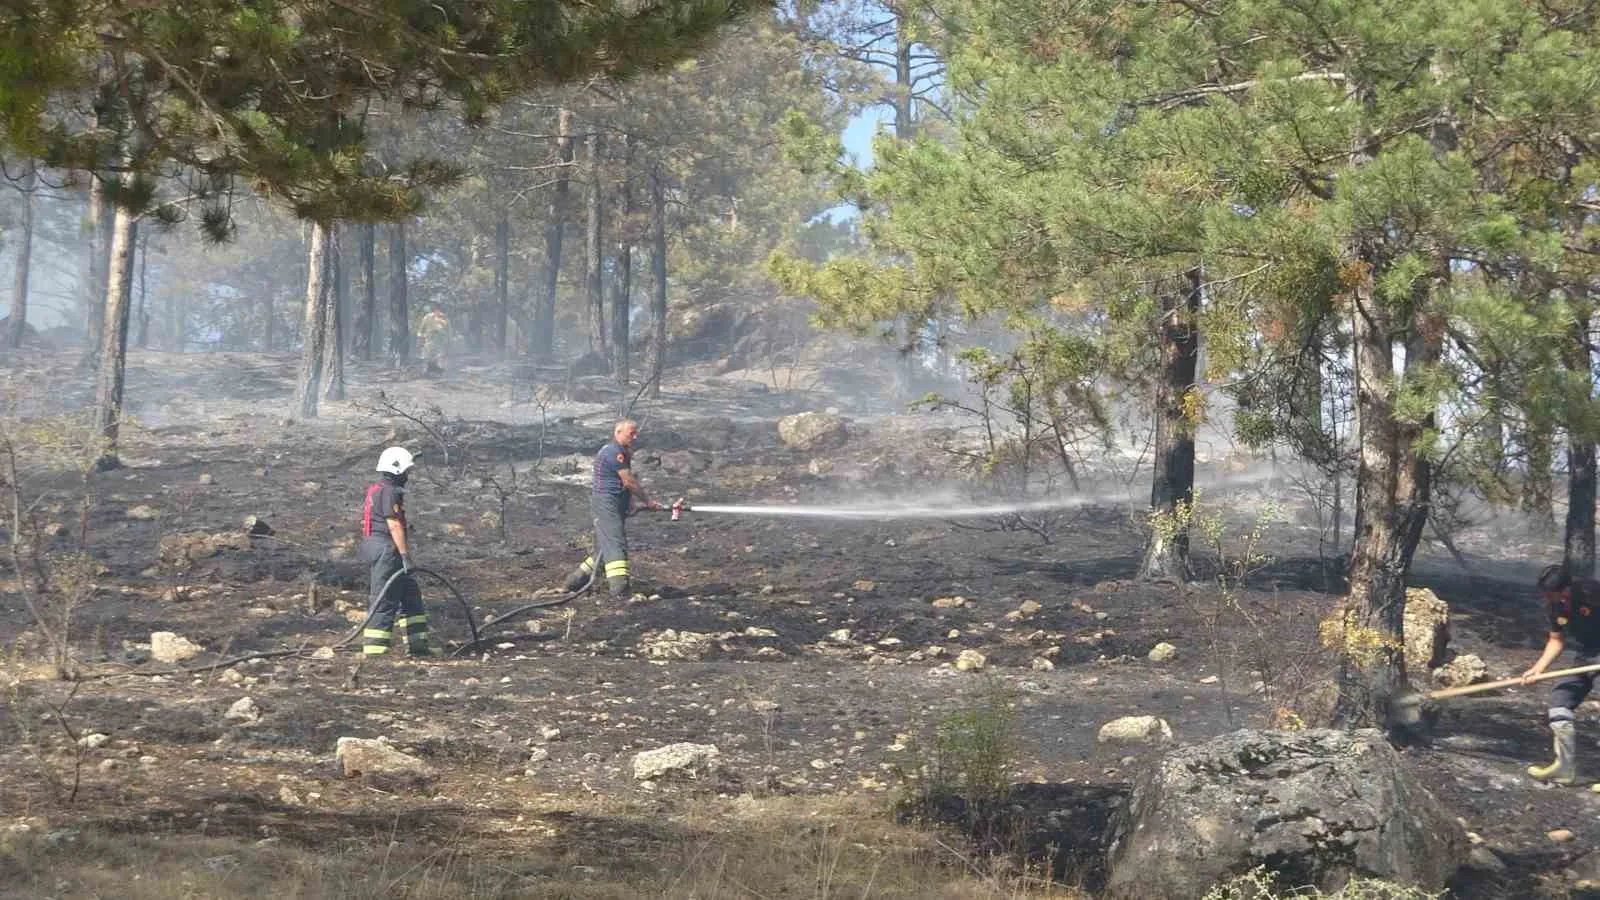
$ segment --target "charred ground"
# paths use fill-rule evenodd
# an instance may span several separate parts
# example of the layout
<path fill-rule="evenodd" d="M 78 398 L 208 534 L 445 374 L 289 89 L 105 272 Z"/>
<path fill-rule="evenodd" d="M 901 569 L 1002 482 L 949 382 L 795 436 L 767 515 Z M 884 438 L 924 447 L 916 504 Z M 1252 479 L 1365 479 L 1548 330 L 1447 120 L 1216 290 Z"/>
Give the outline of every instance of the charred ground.
<path fill-rule="evenodd" d="M 1024 864 L 981 859 L 1005 846 L 893 825 L 888 814 L 946 714 L 1001 703 L 1013 708 L 1008 778 L 1020 786 L 1015 817 L 1013 846 L 1055 851 L 1055 875 L 1092 890 L 1103 815 L 1160 748 L 1097 744 L 1098 726 L 1122 715 L 1160 715 L 1184 742 L 1312 714 L 1328 668 L 1314 637 L 1338 590 L 1283 481 L 1268 480 L 1225 497 L 1233 527 L 1246 530 L 1266 498 L 1289 507 L 1263 548 L 1275 558 L 1238 588 L 1137 582 L 1142 481 L 1117 485 L 1126 498 L 1068 513 L 1045 542 L 1031 532 L 978 530 L 945 522 L 840 523 L 820 520 L 638 517 L 630 527 L 639 596 L 621 605 L 594 596 L 505 625 L 480 653 L 449 661 L 364 663 L 346 650 L 324 659 L 309 652 L 346 634 L 365 601 L 364 573 L 350 559 L 357 502 L 378 449 L 404 441 L 425 460 L 410 492 L 417 561 L 455 581 L 482 621 L 554 586 L 589 547 L 583 463 L 629 400 L 594 381 L 529 388 L 527 374 L 487 368 L 428 378 L 356 370 L 351 402 L 310 424 L 285 420 L 293 361 L 252 355 L 176 356 L 135 353 L 128 387 L 138 428 L 124 430 L 126 468 L 88 477 L 92 502 L 82 519 L 83 478 L 67 469 L 31 482 L 58 552 L 70 552 L 84 523 L 96 574 L 73 623 L 75 683 L 53 680 L 8 563 L 0 627 L 10 688 L 0 715 L 0 805 L 16 828 L 1 867 L 4 896 L 83 895 L 112 889 L 120 865 L 160 879 L 190 877 L 202 895 L 246 893 L 253 879 L 302 896 L 373 894 L 372 871 L 417 895 L 762 895 L 743 879 L 805 878 L 856 894 L 928 896 L 927 881 L 896 881 L 895 871 L 933 873 L 948 896 L 1065 889 L 998 881 Z M 638 469 L 659 496 L 746 503 L 822 502 L 915 492 L 951 479 L 950 460 L 934 448 L 953 423 L 914 416 L 859 416 L 843 449 L 809 453 L 780 446 L 773 420 L 784 413 L 835 406 L 863 411 L 841 394 L 775 391 L 738 379 L 706 377 L 632 411 L 645 422 Z M 1535 787 L 1521 768 L 1546 751 L 1538 689 L 1447 706 L 1430 738 L 1404 751 L 1410 766 L 1509 866 L 1462 881 L 1466 896 L 1564 896 L 1600 832 L 1600 795 Z M 1522 669 L 1541 635 L 1539 613 L 1524 585 L 1548 548 L 1483 535 L 1472 573 L 1430 557 L 1416 576 L 1452 605 L 1457 645 L 1483 656 L 1493 675 Z M 344 779 L 331 759 L 337 738 L 384 736 L 429 762 L 436 774 L 420 780 Z M 22 420 L 78 408 L 70 359 L 38 355 L 14 361 L 12 388 Z M 633 754 L 680 740 L 717 745 L 723 765 L 715 778 L 642 785 L 630 776 Z M 196 674 L 165 675 L 146 650 L 153 631 L 175 631 L 208 651 L 187 664 L 299 646 L 308 652 Z M 171 553 L 175 533 L 234 533 L 253 514 L 274 532 L 193 561 Z M 981 673 L 951 666 L 963 649 L 984 654 Z M 225 716 L 245 696 L 260 708 L 255 722 Z M 1168 663 L 1146 657 L 1163 640 L 1179 648 Z"/>

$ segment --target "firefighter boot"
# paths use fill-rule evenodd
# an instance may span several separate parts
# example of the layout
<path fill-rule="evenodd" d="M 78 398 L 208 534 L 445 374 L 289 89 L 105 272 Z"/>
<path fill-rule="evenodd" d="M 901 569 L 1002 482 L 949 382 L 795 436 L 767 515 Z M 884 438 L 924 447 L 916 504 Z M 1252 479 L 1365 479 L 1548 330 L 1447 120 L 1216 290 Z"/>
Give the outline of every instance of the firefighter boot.
<path fill-rule="evenodd" d="M 629 577 L 626 575 L 607 577 L 607 583 L 610 597 L 615 600 L 625 600 L 630 597 L 629 586 Z"/>
<path fill-rule="evenodd" d="M 592 557 L 587 559 L 575 570 L 568 577 L 563 586 L 563 591 L 567 593 L 575 593 L 583 589 L 590 581 L 594 572 L 594 562 Z"/>
<path fill-rule="evenodd" d="M 1576 751 L 1576 736 L 1573 721 L 1557 721 L 1550 724 L 1553 737 L 1554 760 L 1547 766 L 1529 766 L 1526 772 L 1536 780 L 1555 784 L 1570 785 L 1577 781 Z"/>

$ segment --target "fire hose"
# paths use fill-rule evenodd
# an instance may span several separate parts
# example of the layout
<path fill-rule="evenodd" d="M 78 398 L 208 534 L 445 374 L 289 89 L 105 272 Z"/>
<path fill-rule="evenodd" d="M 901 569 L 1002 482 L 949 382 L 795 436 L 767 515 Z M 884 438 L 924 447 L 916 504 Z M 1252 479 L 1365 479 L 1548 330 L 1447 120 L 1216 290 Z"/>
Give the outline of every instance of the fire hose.
<path fill-rule="evenodd" d="M 584 595 L 593 587 L 600 567 L 596 565 L 590 573 L 587 581 L 579 587 L 571 591 L 522 605 L 483 622 L 482 630 L 486 630 L 493 626 L 501 625 L 510 620 L 532 611 L 560 606 L 570 602 Z M 670 521 L 679 521 L 683 512 L 692 509 L 681 496 L 669 507 L 665 508 L 670 514 Z M 478 628 L 473 625 L 473 643 L 463 645 L 450 654 L 454 657 L 475 648 L 483 642 Z M 662 507 L 656 507 L 654 511 L 661 511 Z M 471 623 L 470 609 L 467 614 Z"/>
<path fill-rule="evenodd" d="M 460 608 L 466 620 L 471 640 L 450 653 L 452 658 L 483 645 L 483 630 L 499 625 L 530 611 L 564 605 L 588 592 L 594 584 L 596 573 L 591 571 L 589 580 L 577 589 L 517 607 L 501 615 L 488 619 L 479 627 L 470 605 L 454 583 L 441 574 L 424 567 L 413 567 L 394 572 L 385 582 L 374 601 L 370 602 L 367 615 L 342 638 L 325 648 L 336 650 L 348 646 L 358 638 L 373 618 L 382 600 L 403 575 L 425 575 L 439 582 L 451 595 Z M 202 673 L 230 667 L 249 660 L 279 658 L 299 655 L 315 648 L 303 647 L 265 651 L 228 658 L 207 665 L 190 668 L 182 667 L 133 673 L 115 673 L 145 676 L 167 676 Z M 678 521 L 683 511 L 691 509 L 682 497 L 669 508 L 672 521 Z M 107 674 L 92 676 L 96 678 L 115 677 Z"/>

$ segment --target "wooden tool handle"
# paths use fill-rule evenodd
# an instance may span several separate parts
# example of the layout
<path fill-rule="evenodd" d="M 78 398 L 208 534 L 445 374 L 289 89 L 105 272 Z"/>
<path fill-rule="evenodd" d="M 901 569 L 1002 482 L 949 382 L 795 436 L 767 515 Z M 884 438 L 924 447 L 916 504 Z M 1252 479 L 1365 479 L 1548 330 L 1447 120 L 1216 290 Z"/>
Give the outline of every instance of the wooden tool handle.
<path fill-rule="evenodd" d="M 1495 681 L 1433 691 L 1425 695 L 1427 699 L 1442 699 L 1484 692 L 1523 684 L 1522 678 L 1514 677 Z M 1600 663 L 1583 666 L 1545 672 L 1528 680 L 1529 683 L 1570 675 L 1600 672 Z"/>

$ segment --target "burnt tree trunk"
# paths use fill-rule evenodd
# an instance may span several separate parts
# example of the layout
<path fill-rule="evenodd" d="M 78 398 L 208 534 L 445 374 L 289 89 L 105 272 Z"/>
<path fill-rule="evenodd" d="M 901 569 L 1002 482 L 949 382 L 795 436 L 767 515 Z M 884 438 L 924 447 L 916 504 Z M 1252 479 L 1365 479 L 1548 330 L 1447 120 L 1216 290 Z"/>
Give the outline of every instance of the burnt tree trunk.
<path fill-rule="evenodd" d="M 608 352 L 608 338 L 604 304 L 604 190 L 602 182 L 601 162 L 602 142 L 598 133 L 591 133 L 587 140 L 588 146 L 589 179 L 586 224 L 586 297 L 589 310 L 590 338 L 590 350 L 604 355 Z"/>
<path fill-rule="evenodd" d="M 572 114 L 570 110 L 563 108 L 558 111 L 557 132 L 558 166 L 554 190 L 549 205 L 545 228 L 546 260 L 543 289 L 536 306 L 530 343 L 530 351 L 535 358 L 547 360 L 554 350 L 554 315 L 562 256 L 565 219 L 569 211 L 570 168 L 574 155 L 571 127 Z"/>
<path fill-rule="evenodd" d="M 331 242 L 329 227 L 319 222 L 313 222 L 311 231 L 308 250 L 307 284 L 304 307 L 302 356 L 297 389 L 299 415 L 305 419 L 317 418 L 327 329 L 329 299 L 331 295 L 329 273 Z"/>
<path fill-rule="evenodd" d="M 653 399 L 659 399 L 667 350 L 667 320 L 668 306 L 666 212 L 665 185 L 658 167 L 651 178 L 652 286 L 652 302 L 651 379 L 650 394 Z"/>
<path fill-rule="evenodd" d="M 9 317 L 10 330 L 5 337 L 5 344 L 12 348 L 20 348 L 24 341 L 27 327 L 28 302 L 32 244 L 34 228 L 34 193 L 37 183 L 35 165 L 29 160 L 18 185 L 22 195 L 19 212 L 20 241 L 14 275 L 14 292 Z"/>
<path fill-rule="evenodd" d="M 617 230 L 620 238 L 617 249 L 617 290 L 612 303 L 612 329 L 613 373 L 619 384 L 625 390 L 630 377 L 630 326 L 632 282 L 632 259 L 631 232 L 634 203 L 630 174 L 632 155 L 632 137 L 625 136 L 624 162 L 619 186 L 623 223 Z"/>
<path fill-rule="evenodd" d="M 1182 511 L 1192 505 L 1195 467 L 1194 423 L 1191 408 L 1197 370 L 1202 274 L 1198 266 L 1185 274 L 1182 283 L 1162 290 L 1160 333 L 1161 375 L 1157 383 L 1155 443 L 1153 449 L 1154 467 L 1151 497 L 1151 514 L 1161 517 L 1151 535 L 1140 570 L 1142 578 L 1173 577 L 1186 580 L 1191 576 L 1188 529 Z"/>
<path fill-rule="evenodd" d="M 348 295 L 343 236 L 336 227 L 329 227 L 327 266 L 332 283 L 331 289 L 332 297 L 326 308 L 322 382 L 324 399 L 331 401 L 342 401 L 346 399 L 344 336 L 345 311 Z"/>
<path fill-rule="evenodd" d="M 376 316 L 377 293 L 376 270 L 376 224 L 367 223 L 360 226 L 360 264 L 363 294 L 354 318 L 353 329 L 352 352 L 355 357 L 364 360 L 370 360 L 372 356 L 373 334 Z"/>
<path fill-rule="evenodd" d="M 1595 568 L 1596 448 L 1592 424 L 1584 418 L 1569 424 L 1568 466 L 1569 470 L 1568 505 L 1565 527 L 1564 559 L 1573 576 L 1591 577 Z M 1594 379 L 1591 355 L 1589 349 L 1590 313 L 1585 309 L 1574 322 L 1572 339 L 1567 344 L 1567 367 L 1585 388 L 1584 397 L 1592 396 Z"/>
<path fill-rule="evenodd" d="M 495 306 L 493 312 L 492 341 L 495 352 L 502 358 L 506 356 L 509 316 L 510 312 L 509 289 L 510 259 L 510 232 L 509 209 L 501 208 L 496 226 Z"/>
<path fill-rule="evenodd" d="M 101 443 L 96 468 L 103 471 L 119 467 L 118 442 L 122 415 L 133 274 L 133 258 L 137 235 L 137 216 L 119 205 L 112 214 L 104 308 L 97 388 L 97 422 Z"/>
<path fill-rule="evenodd" d="M 1420 290 L 1399 330 L 1373 286 L 1381 273 L 1381 255 L 1368 248 L 1358 257 L 1365 271 L 1352 292 L 1356 375 L 1356 399 L 1359 457 L 1356 478 L 1356 530 L 1352 544 L 1346 612 L 1346 647 L 1335 712 L 1338 721 L 1353 727 L 1383 726 L 1390 718 L 1390 702 L 1407 689 L 1402 637 L 1406 576 L 1430 512 L 1432 471 L 1429 459 L 1417 450 L 1420 439 L 1434 425 L 1432 413 L 1416 424 L 1402 423 L 1396 418 L 1394 350 L 1400 333 L 1405 334 L 1406 370 L 1434 365 L 1442 354 L 1444 323 L 1429 308 L 1427 283 Z M 1443 268 L 1434 277 L 1445 277 Z"/>
<path fill-rule="evenodd" d="M 389 278 L 390 298 L 389 323 L 389 352 L 392 360 L 397 363 L 404 363 L 410 360 L 412 346 L 407 296 L 408 254 L 405 222 L 396 222 L 390 228 L 389 254 L 390 274 Z"/>

